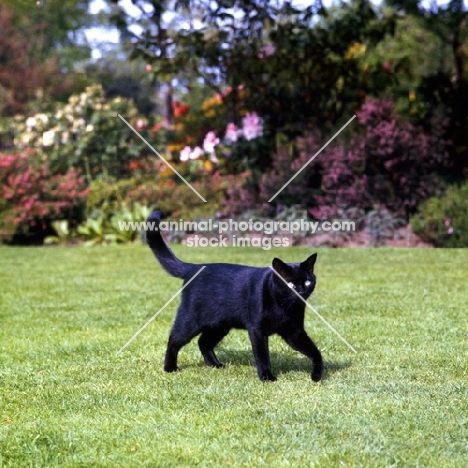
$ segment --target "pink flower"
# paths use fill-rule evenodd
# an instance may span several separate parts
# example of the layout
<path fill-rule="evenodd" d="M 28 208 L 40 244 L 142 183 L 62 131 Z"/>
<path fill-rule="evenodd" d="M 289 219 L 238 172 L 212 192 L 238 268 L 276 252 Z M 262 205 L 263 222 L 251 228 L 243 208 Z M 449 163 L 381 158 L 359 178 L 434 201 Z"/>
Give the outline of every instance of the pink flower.
<path fill-rule="evenodd" d="M 180 152 L 180 161 L 185 162 L 183 161 L 188 161 L 190 158 L 192 150 L 191 150 L 190 146 L 185 146 Z"/>
<path fill-rule="evenodd" d="M 243 120 L 243 133 L 245 138 L 249 141 L 253 139 L 257 138 L 263 135 L 263 120 L 254 112 L 252 113 L 248 113 L 246 117 Z"/>
<path fill-rule="evenodd" d="M 236 125 L 232 122 L 227 125 L 225 136 L 225 139 L 230 141 L 234 143 L 237 142 L 238 138 L 242 135 L 242 130 L 238 129 Z"/>
<path fill-rule="evenodd" d="M 454 230 L 453 229 L 451 226 L 447 231 L 448 234 L 452 234 Z"/>
<path fill-rule="evenodd" d="M 210 133 L 209 131 L 205 137 L 203 144 L 203 149 L 208 153 L 214 153 L 215 149 L 215 148 L 219 143 L 219 138 L 216 137 L 215 133 L 211 131 Z"/>
<path fill-rule="evenodd" d="M 272 45 L 264 45 L 266 46 L 262 46 L 258 54 L 258 57 L 261 58 L 267 57 L 273 55 L 275 52 L 275 47 Z"/>
<path fill-rule="evenodd" d="M 446 227 L 450 226 L 450 220 L 448 219 L 446 219 L 444 223 Z"/>
<path fill-rule="evenodd" d="M 190 154 L 190 159 L 198 159 L 204 155 L 204 152 L 202 148 L 198 146 L 194 148 L 194 149 Z"/>

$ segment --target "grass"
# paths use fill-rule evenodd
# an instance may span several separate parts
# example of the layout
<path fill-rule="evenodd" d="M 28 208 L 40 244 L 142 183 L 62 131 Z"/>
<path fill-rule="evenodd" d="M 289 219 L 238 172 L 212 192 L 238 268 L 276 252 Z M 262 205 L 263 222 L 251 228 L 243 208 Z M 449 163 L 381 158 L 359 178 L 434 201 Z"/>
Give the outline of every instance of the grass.
<path fill-rule="evenodd" d="M 0 467 L 182 467 L 186 466 L 319 467 L 355 466 L 462 467 L 468 458 L 468 378 L 467 316 L 468 250 L 320 250 L 317 265 L 318 287 L 309 302 L 358 350 L 355 355 L 309 311 L 306 318 L 306 328 L 322 350 L 326 369 L 324 380 L 317 384 L 310 380 L 310 363 L 277 338 L 271 340 L 272 364 L 279 381 L 270 384 L 258 381 L 246 332 L 234 331 L 219 345 L 219 358 L 228 364 L 226 370 L 205 368 L 195 340 L 180 353 L 181 373 L 165 374 L 162 369 L 166 341 L 178 301 L 174 301 L 121 355 L 116 352 L 180 287 L 180 281 L 165 274 L 145 246 L 96 248 L 0 248 Z M 185 261 L 224 261 L 266 266 L 275 255 L 289 262 L 305 258 L 311 250 L 295 248 L 267 252 L 260 249 L 192 249 L 176 246 L 175 250 Z"/>

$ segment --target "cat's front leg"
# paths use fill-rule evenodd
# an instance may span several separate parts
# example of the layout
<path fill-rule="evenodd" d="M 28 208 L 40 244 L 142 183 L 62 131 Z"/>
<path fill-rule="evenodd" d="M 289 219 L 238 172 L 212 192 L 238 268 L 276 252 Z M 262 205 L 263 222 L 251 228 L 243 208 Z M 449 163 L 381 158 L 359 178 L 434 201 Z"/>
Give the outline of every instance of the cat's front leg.
<path fill-rule="evenodd" d="M 311 379 L 316 382 L 321 380 L 323 372 L 323 361 L 321 353 L 315 344 L 303 329 L 296 327 L 292 327 L 279 333 L 282 338 L 295 350 L 299 351 L 310 359 L 313 365 L 313 369 L 311 375 Z"/>
<path fill-rule="evenodd" d="M 270 358 L 268 344 L 268 337 L 261 332 L 255 329 L 249 329 L 248 332 L 249 336 L 252 346 L 254 356 L 257 368 L 257 373 L 260 379 L 264 381 L 275 381 L 278 379 L 272 374 L 271 367 Z"/>

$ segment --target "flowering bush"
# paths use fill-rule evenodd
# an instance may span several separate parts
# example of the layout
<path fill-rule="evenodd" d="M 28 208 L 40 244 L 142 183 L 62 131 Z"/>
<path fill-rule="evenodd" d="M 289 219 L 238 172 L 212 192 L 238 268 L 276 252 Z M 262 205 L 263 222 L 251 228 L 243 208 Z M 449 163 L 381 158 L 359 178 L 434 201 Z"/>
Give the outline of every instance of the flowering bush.
<path fill-rule="evenodd" d="M 368 100 L 356 114 L 361 131 L 353 137 L 347 148 L 338 142 L 330 145 L 274 200 L 282 204 L 300 203 L 311 208 L 311 213 L 316 217 L 330 217 L 340 208 L 357 207 L 368 211 L 378 205 L 385 205 L 391 212 L 406 217 L 416 210 L 418 204 L 435 193 L 439 184 L 437 170 L 444 166 L 447 157 L 446 142 L 434 133 L 429 135 L 401 118 L 390 100 Z M 268 199 L 314 156 L 324 142 L 324 138 L 316 132 L 297 140 L 295 144 L 278 151 L 274 158 L 271 170 L 262 176 L 260 190 L 262 197 Z"/>
<path fill-rule="evenodd" d="M 149 124 L 146 119 L 138 116 L 138 112 L 133 102 L 118 97 L 107 101 L 101 85 L 89 86 L 81 95 L 72 95 L 66 105 L 58 105 L 54 112 L 37 114 L 28 118 L 16 116 L 13 131 L 15 136 L 14 143 L 18 149 L 35 148 L 39 151 L 43 151 L 52 171 L 64 173 L 70 168 L 80 168 L 89 181 L 99 175 L 120 177 L 128 173 L 128 164 L 131 160 L 140 159 L 152 152 L 117 115 L 121 114 L 134 128 L 148 138 L 149 132 Z"/>
<path fill-rule="evenodd" d="M 257 150 L 263 145 L 265 149 L 265 143 L 259 140 L 263 135 L 263 120 L 254 112 L 247 114 L 243 121 L 243 127 L 239 128 L 232 122 L 228 123 L 224 132 L 224 137 L 221 141 L 215 131 L 209 131 L 205 136 L 203 140 L 203 150 L 200 146 L 196 146 L 193 150 L 190 145 L 183 147 L 180 152 L 179 159 L 182 162 L 197 160 L 204 160 L 204 163 L 197 162 L 195 167 L 203 167 L 211 173 L 218 165 L 224 175 L 240 173 L 244 171 L 251 171 L 261 159 L 262 154 Z"/>
<path fill-rule="evenodd" d="M 11 241 L 15 235 L 28 237 L 34 235 L 42 238 L 50 228 L 50 222 L 60 219 L 78 220 L 88 191 L 78 169 L 69 169 L 65 174 L 53 175 L 46 164 L 37 159 L 32 151 L 26 151 L 21 153 L 7 154 L 0 154 L 0 199 L 4 201 L 0 205 L 0 238 L 4 241 Z"/>
<path fill-rule="evenodd" d="M 348 156 L 348 164 L 355 168 L 360 167 L 358 174 L 365 177 L 365 192 L 369 204 L 385 204 L 392 212 L 408 216 L 416 210 L 419 203 L 435 193 L 440 184 L 437 171 L 447 164 L 448 155 L 445 142 L 438 134 L 439 128 L 427 135 L 423 130 L 405 121 L 397 112 L 391 100 L 367 100 L 357 114 L 358 121 L 364 131 L 352 139 Z M 352 186 L 361 191 L 361 181 L 355 180 Z M 443 121 L 433 121 L 433 126 L 440 127 L 444 125 Z M 327 186 L 332 189 L 337 187 L 331 180 Z M 333 178 L 333 171 L 327 172 Z"/>

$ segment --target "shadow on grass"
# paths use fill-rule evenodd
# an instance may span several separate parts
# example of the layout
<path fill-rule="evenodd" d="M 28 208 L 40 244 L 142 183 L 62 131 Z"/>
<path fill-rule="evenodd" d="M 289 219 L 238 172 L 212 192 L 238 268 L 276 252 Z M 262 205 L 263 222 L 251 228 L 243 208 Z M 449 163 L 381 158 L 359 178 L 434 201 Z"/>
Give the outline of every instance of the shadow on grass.
<path fill-rule="evenodd" d="M 270 354 L 273 373 L 278 376 L 282 374 L 286 374 L 292 372 L 304 372 L 310 374 L 312 369 L 309 359 L 301 355 L 288 355 L 272 351 Z M 236 350 L 219 348 L 221 349 L 215 351 L 220 361 L 227 365 L 240 366 L 246 366 L 255 368 L 255 363 L 252 351 L 248 350 Z M 347 361 L 325 361 L 323 379 L 327 378 L 333 374 L 351 366 L 353 362 Z M 185 368 L 200 367 L 206 367 L 202 359 L 198 362 L 184 365 Z"/>

